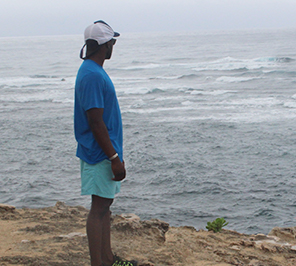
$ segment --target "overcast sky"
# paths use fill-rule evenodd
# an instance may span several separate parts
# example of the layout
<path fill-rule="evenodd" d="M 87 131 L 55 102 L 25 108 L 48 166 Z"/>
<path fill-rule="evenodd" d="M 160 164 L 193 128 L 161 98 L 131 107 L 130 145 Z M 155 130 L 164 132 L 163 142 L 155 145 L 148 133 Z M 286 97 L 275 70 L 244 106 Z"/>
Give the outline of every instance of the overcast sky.
<path fill-rule="evenodd" d="M 59 35 L 83 34 L 84 28 L 96 20 L 103 19 L 113 27 L 115 31 L 124 32 L 163 31 L 183 31 L 245 29 L 280 28 L 296 28 L 296 0 L 103 0 L 0 0 L 0 37 L 11 36 Z"/>

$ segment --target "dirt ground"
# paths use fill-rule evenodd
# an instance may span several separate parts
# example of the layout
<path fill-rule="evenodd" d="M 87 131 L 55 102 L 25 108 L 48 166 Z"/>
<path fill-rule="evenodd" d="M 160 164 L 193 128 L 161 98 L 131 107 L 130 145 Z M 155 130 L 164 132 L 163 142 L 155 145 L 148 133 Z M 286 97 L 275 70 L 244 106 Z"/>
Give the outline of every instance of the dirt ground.
<path fill-rule="evenodd" d="M 208 232 L 203 230 L 198 231 L 192 227 L 171 227 L 165 222 L 157 220 L 141 221 L 135 214 L 112 216 L 112 243 L 113 251 L 118 255 L 127 259 L 136 259 L 140 266 L 182 265 L 189 266 L 225 266 L 230 265 L 247 266 L 296 266 L 296 228 L 274 228 L 269 235 L 247 235 L 228 230 L 223 230 L 219 233 Z M 66 266 L 77 265 L 81 266 L 90 264 L 85 226 L 88 210 L 80 206 L 70 207 L 61 202 L 57 202 L 56 206 L 39 209 L 19 209 L 6 205 L 0 205 L 0 266 L 18 265 L 47 266 L 45 265 Z"/>

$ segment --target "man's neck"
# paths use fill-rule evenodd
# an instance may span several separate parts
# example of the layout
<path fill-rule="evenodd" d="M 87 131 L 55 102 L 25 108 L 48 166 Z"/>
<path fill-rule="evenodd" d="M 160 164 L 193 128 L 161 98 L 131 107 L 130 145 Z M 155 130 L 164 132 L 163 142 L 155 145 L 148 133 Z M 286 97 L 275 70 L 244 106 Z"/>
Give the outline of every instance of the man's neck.
<path fill-rule="evenodd" d="M 88 59 L 90 59 L 97 63 L 98 64 L 103 67 L 104 62 L 105 62 L 106 53 L 102 48 L 101 51 L 95 54 Z"/>
<path fill-rule="evenodd" d="M 90 57 L 89 59 L 95 62 L 101 66 L 103 67 L 103 66 L 105 59 L 101 59 L 94 57 Z"/>

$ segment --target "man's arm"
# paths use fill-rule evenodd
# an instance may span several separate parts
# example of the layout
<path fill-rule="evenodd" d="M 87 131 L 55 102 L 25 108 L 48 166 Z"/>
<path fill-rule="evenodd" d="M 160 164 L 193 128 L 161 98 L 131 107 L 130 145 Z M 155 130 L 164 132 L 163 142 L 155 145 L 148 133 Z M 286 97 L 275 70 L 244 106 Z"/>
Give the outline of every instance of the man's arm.
<path fill-rule="evenodd" d="M 95 139 L 107 156 L 109 158 L 113 156 L 116 152 L 111 142 L 108 131 L 105 124 L 103 120 L 103 115 L 104 109 L 102 108 L 92 108 L 86 112 L 87 114 L 88 122 Z M 114 176 L 113 180 L 116 181 L 120 181 L 124 179 L 126 175 L 126 171 L 125 169 L 124 162 L 120 162 L 119 156 L 111 161 L 111 165 Z"/>

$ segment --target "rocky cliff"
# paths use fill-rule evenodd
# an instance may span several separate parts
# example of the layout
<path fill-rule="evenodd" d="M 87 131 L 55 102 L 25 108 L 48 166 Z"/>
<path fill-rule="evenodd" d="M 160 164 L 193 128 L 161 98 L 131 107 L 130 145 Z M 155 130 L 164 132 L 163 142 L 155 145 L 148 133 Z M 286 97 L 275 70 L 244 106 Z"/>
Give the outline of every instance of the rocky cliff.
<path fill-rule="evenodd" d="M 254 235 L 248 235 L 228 230 L 223 230 L 219 234 L 202 230 L 197 231 L 194 227 L 170 227 L 168 223 L 158 220 L 142 221 L 134 214 L 112 216 L 112 246 L 115 253 L 124 258 L 138 260 L 140 266 L 180 265 L 215 266 L 237 265 L 242 266 L 296 266 L 296 228 L 275 228 L 267 235 L 260 234 Z M 53 265 L 57 266 L 82 265 L 90 265 L 85 227 L 88 210 L 81 206 L 71 207 L 58 201 L 54 207 L 35 209 L 19 209 L 6 205 L 0 205 L 0 265 L 28 265 L 37 266 Z"/>

